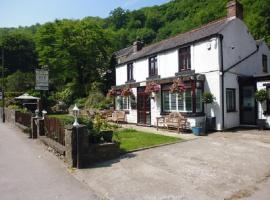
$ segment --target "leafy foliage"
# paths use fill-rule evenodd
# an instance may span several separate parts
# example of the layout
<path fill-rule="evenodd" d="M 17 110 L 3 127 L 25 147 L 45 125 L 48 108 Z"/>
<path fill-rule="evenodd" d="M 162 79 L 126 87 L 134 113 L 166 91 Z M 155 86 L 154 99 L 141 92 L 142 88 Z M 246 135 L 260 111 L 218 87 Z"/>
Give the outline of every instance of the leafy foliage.
<path fill-rule="evenodd" d="M 214 103 L 214 102 L 216 99 L 212 93 L 208 92 L 204 92 L 202 97 L 202 101 L 206 104 L 210 104 Z"/>
<path fill-rule="evenodd" d="M 0 48 L 5 48 L 5 72 L 8 76 L 7 91 L 17 91 L 33 90 L 33 82 L 32 78 L 35 68 L 47 65 L 50 71 L 50 91 L 48 99 L 54 100 L 53 98 L 64 101 L 69 104 L 80 98 L 86 98 L 86 104 L 91 107 L 96 104 L 103 108 L 106 102 L 104 96 L 112 84 L 114 84 L 114 72 L 115 60 L 112 55 L 113 52 L 130 45 L 138 38 L 142 39 L 146 45 L 192 29 L 219 18 L 226 16 L 226 5 L 229 0 L 195 0 L 191 1 L 183 0 L 173 0 L 160 6 L 149 7 L 133 11 L 126 10 L 122 8 L 117 8 L 110 12 L 109 17 L 104 19 L 96 17 L 87 17 L 81 20 L 59 20 L 41 25 L 37 24 L 29 27 L 9 28 L 0 28 Z M 259 39 L 264 38 L 266 42 L 270 45 L 270 4 L 268 0 L 262 0 L 258 1 L 250 0 L 240 0 L 244 7 L 245 12 L 245 16 L 244 20 L 255 39 Z M 92 86 L 99 82 L 98 87 L 93 91 Z M 13 84 L 17 76 L 20 84 Z M 93 99 L 97 96 L 97 102 Z"/>
<path fill-rule="evenodd" d="M 265 89 L 261 89 L 261 90 L 256 91 L 255 96 L 256 101 L 261 102 L 262 102 L 268 99 L 268 95 L 266 90 Z"/>

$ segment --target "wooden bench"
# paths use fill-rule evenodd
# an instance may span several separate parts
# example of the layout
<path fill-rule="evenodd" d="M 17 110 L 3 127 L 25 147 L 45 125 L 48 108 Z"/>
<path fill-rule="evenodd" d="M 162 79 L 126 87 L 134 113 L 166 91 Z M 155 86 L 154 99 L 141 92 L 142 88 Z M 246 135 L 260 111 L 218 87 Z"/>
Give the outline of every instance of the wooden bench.
<path fill-rule="evenodd" d="M 187 118 L 186 118 L 178 112 L 173 112 L 168 115 L 160 117 L 157 117 L 156 121 L 157 125 L 156 123 L 157 130 L 162 126 L 168 128 L 166 129 L 172 128 L 176 128 L 178 131 L 178 133 L 181 133 L 179 132 L 188 128 L 188 125 Z"/>
<path fill-rule="evenodd" d="M 114 122 L 118 124 L 120 122 L 126 122 L 126 116 L 125 111 L 115 111 L 113 112 L 111 117 L 107 117 L 107 120 L 113 122 Z"/>

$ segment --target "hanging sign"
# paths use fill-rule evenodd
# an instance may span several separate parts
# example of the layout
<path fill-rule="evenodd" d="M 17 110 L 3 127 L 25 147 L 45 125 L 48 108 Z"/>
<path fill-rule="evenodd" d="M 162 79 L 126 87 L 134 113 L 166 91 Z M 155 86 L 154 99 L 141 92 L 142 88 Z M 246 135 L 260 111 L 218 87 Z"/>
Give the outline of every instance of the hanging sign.
<path fill-rule="evenodd" d="M 48 90 L 49 88 L 49 71 L 46 69 L 36 69 L 36 84 L 35 89 L 38 90 Z"/>

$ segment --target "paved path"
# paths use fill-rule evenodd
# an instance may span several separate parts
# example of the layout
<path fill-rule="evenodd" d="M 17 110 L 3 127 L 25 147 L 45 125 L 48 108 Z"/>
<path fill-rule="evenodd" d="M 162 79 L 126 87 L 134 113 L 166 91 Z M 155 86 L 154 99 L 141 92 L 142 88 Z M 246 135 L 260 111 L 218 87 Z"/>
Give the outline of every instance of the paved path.
<path fill-rule="evenodd" d="M 119 159 L 103 163 L 90 169 L 77 170 L 74 174 L 78 179 L 87 183 L 91 188 L 110 199 L 136 199 L 140 200 L 145 199 L 150 200 L 155 199 L 212 200 L 236 200 L 244 198 L 251 200 L 270 200 L 270 131 L 259 132 L 257 131 L 238 131 L 240 132 L 222 133 L 218 133 L 197 139 L 185 142 L 142 151 L 127 155 Z"/>
<path fill-rule="evenodd" d="M 17 129 L 4 125 L 0 121 L 0 200 L 52 200 L 56 199 L 67 200 L 90 200 L 98 199 L 96 195 L 90 190 L 88 186 L 80 182 L 70 175 L 62 162 L 58 158 L 48 151 L 36 140 L 31 140 L 27 138 L 27 136 Z"/>

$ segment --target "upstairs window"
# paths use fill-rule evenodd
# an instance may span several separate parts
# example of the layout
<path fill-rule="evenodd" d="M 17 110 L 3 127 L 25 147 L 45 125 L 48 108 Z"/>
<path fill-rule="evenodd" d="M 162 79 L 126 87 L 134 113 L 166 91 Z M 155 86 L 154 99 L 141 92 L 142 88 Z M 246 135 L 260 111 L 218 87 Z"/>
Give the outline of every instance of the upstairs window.
<path fill-rule="evenodd" d="M 262 55 L 262 60 L 263 72 L 267 73 L 268 72 L 268 68 L 267 57 L 266 55 Z"/>
<path fill-rule="evenodd" d="M 152 56 L 154 57 L 150 57 L 149 60 L 149 77 L 153 76 L 157 76 L 158 74 L 158 69 L 157 60 L 157 56 Z"/>
<path fill-rule="evenodd" d="M 179 71 L 183 71 L 190 70 L 191 68 L 191 62 L 190 51 L 190 47 L 187 47 L 179 49 Z"/>
<path fill-rule="evenodd" d="M 133 75 L 133 63 L 129 63 L 128 65 L 127 63 L 127 81 L 131 81 L 134 80 Z"/>

